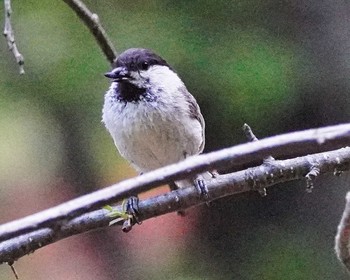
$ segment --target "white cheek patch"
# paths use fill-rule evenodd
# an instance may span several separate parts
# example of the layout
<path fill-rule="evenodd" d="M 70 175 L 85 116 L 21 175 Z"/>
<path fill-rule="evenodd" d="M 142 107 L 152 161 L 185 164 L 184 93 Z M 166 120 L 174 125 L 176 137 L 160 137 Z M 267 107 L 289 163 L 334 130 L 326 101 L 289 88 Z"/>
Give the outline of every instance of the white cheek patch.
<path fill-rule="evenodd" d="M 156 86 L 156 87 L 162 85 L 163 89 L 168 91 L 173 92 L 179 87 L 184 85 L 183 83 L 176 73 L 174 72 L 166 66 L 156 65 L 150 67 L 146 74 L 148 79 L 149 79 L 151 85 Z"/>
<path fill-rule="evenodd" d="M 160 88 L 165 91 L 171 93 L 175 91 L 180 87 L 184 85 L 183 83 L 176 73 L 172 71 L 169 67 L 161 65 L 153 65 L 147 70 L 134 71 L 130 72 L 130 75 L 133 79 L 129 81 L 140 88 Z"/>

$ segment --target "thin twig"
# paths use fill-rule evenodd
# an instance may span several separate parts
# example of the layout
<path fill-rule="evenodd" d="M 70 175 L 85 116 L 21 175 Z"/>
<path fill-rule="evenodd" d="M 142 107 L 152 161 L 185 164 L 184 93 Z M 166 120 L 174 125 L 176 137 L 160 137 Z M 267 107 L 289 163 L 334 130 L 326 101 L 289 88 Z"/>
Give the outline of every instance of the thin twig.
<path fill-rule="evenodd" d="M 14 263 L 12 262 L 10 263 L 9 261 L 8 265 L 10 266 L 11 270 L 15 277 L 15 279 L 19 279 L 18 273 L 17 272 L 14 266 Z"/>
<path fill-rule="evenodd" d="M 243 130 L 248 140 L 248 141 L 253 142 L 259 141 L 260 140 L 256 137 L 251 128 L 248 124 L 245 123 L 243 126 Z M 267 192 L 265 187 L 261 187 L 260 185 L 255 185 L 256 189 L 261 196 L 264 197 L 267 195 Z M 275 159 L 271 156 L 269 155 L 263 159 L 263 162 L 267 164 L 271 164 Z"/>
<path fill-rule="evenodd" d="M 82 21 L 83 21 L 95 38 L 105 56 L 112 66 L 118 54 L 113 45 L 107 34 L 101 24 L 99 18 L 97 14 L 91 12 L 83 2 L 79 0 L 62 0 L 71 7 Z"/>
<path fill-rule="evenodd" d="M 248 124 L 245 123 L 243 126 L 243 130 L 249 142 L 252 142 L 260 140 L 256 137 L 251 128 Z"/>
<path fill-rule="evenodd" d="M 13 30 L 11 22 L 11 16 L 12 12 L 11 5 L 11 0 L 4 0 L 5 21 L 3 35 L 5 36 L 8 46 L 9 49 L 13 54 L 19 66 L 19 70 L 20 74 L 24 74 L 25 73 L 24 68 L 24 59 L 22 55 L 19 51 L 16 44 Z"/>
<path fill-rule="evenodd" d="M 213 153 L 192 158 L 178 164 L 169 166 L 120 183 L 113 186 L 68 202 L 44 211 L 10 223 L 0 226 L 0 239 L 4 242 L 0 243 L 0 262 L 9 262 L 41 247 L 66 237 L 100 227 L 108 225 L 111 220 L 105 209 L 92 212 L 96 205 L 102 206 L 147 189 L 167 182 L 182 178 L 199 170 L 203 171 L 217 165 L 218 161 L 226 164 L 232 161 L 227 158 L 236 158 L 239 162 L 246 156 L 255 159 L 249 156 L 253 150 L 259 155 L 260 159 L 275 150 L 278 154 L 282 146 L 296 147 L 296 143 L 287 145 L 284 138 L 293 142 L 297 138 L 303 138 L 304 145 L 316 147 L 315 143 L 311 144 L 310 137 L 323 138 L 322 143 L 327 146 L 329 141 L 339 145 L 342 141 L 338 138 L 340 133 L 349 142 L 348 136 L 344 135 L 345 126 L 337 126 L 340 130 L 337 135 L 332 128 L 300 132 L 266 139 L 258 142 L 241 145 Z M 344 148 L 339 150 L 282 161 L 276 160 L 272 163 L 226 175 L 221 175 L 206 182 L 211 199 L 217 199 L 221 197 L 251 190 L 257 185 L 267 187 L 282 182 L 303 178 L 310 170 L 310 157 L 314 157 L 313 161 L 318 161 L 320 174 L 328 172 L 332 173 L 336 170 L 349 170 L 350 162 L 350 148 Z M 139 202 L 140 221 L 153 217 L 194 206 L 205 202 L 199 196 L 195 189 L 190 187 L 182 189 Z M 290 152 L 294 149 L 281 149 Z M 137 186 L 137 191 L 130 191 Z M 280 145 L 277 150 L 276 142 Z M 274 145 L 274 148 L 265 148 Z M 304 153 L 310 153 L 309 149 Z M 221 157 L 225 154 L 226 158 Z"/>
<path fill-rule="evenodd" d="M 248 140 L 248 141 L 253 142 L 258 141 L 260 140 L 256 137 L 251 128 L 248 124 L 245 123 L 243 126 L 243 130 Z M 271 156 L 267 156 L 264 160 L 265 161 L 272 161 L 275 159 Z"/>
<path fill-rule="evenodd" d="M 349 273 L 350 273 L 350 250 L 349 252 L 350 246 L 350 192 L 348 192 L 346 196 L 346 203 L 344 211 L 340 222 L 338 227 L 337 234 L 335 238 L 335 250 L 338 258 L 344 265 Z"/>

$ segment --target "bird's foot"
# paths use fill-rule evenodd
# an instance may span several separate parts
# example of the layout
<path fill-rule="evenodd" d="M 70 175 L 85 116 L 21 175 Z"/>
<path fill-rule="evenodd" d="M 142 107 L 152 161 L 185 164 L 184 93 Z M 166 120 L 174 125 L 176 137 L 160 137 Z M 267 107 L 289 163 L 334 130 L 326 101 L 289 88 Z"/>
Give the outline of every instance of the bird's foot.
<path fill-rule="evenodd" d="M 111 220 L 109 224 L 110 226 L 119 222 L 123 222 L 122 229 L 125 232 L 129 232 L 134 224 L 141 224 L 140 220 L 139 219 L 139 209 L 138 205 L 139 201 L 138 197 L 134 196 L 133 196 L 128 199 L 123 201 L 122 206 L 122 210 L 116 210 L 111 207 L 112 206 L 107 205 L 103 207 L 105 210 L 109 211 L 108 216 L 116 219 Z"/>
<path fill-rule="evenodd" d="M 123 232 L 129 232 L 132 228 L 133 225 L 137 223 L 137 224 L 141 224 L 140 220 L 139 219 L 139 199 L 137 196 L 133 196 L 129 198 L 128 198 L 126 202 L 125 208 L 125 212 L 129 215 L 129 219 L 125 220 L 122 227 Z"/>
<path fill-rule="evenodd" d="M 209 199 L 209 195 L 207 186 L 205 182 L 202 178 L 196 178 L 194 181 L 195 188 L 196 188 L 200 196 L 203 200 L 208 201 Z"/>

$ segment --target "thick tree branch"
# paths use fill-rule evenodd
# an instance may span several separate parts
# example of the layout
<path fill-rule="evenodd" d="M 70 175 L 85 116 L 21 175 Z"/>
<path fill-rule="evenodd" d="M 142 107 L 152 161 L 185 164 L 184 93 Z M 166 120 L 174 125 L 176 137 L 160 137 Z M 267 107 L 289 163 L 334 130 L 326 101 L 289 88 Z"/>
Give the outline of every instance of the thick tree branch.
<path fill-rule="evenodd" d="M 268 155 L 288 157 L 336 148 L 350 144 L 350 125 L 340 125 L 324 128 L 291 133 L 233 147 L 211 153 L 190 158 L 180 163 L 168 166 L 84 196 L 44 211 L 10 223 L 0 226 L 0 262 L 10 262 L 41 247 L 66 237 L 100 227 L 106 226 L 111 220 L 106 210 L 92 211 L 98 208 L 163 184 L 187 177 L 188 175 L 208 170 L 230 166 L 238 166 L 252 161 L 261 160 Z M 310 172 L 314 166 L 318 167 L 320 174 L 349 169 L 350 161 L 350 148 L 281 161 L 264 162 L 262 166 L 220 176 L 206 182 L 211 200 L 238 193 L 267 187 L 278 183 L 302 178 Z M 140 202 L 140 219 L 143 220 L 203 203 L 195 189 L 190 187 L 145 200 Z"/>
<path fill-rule="evenodd" d="M 302 155 L 326 151 L 343 147 L 350 144 L 350 124 L 339 125 L 291 133 L 268 138 L 258 141 L 239 145 L 214 152 L 191 157 L 179 163 L 170 165 L 97 191 L 72 200 L 68 202 L 39 213 L 4 225 L 0 227 L 0 241 L 4 240 L 19 234 L 44 226 L 48 226 L 58 220 L 64 220 L 68 218 L 72 218 L 89 211 L 97 209 L 107 204 L 114 203 L 131 196 L 151 189 L 155 187 L 188 177 L 190 175 L 197 174 L 209 170 L 233 167 L 237 169 L 241 166 L 251 162 L 256 162 L 270 155 L 277 157 L 289 158 Z"/>
<path fill-rule="evenodd" d="M 334 172 L 335 168 L 336 170 L 350 170 L 350 148 L 344 148 L 338 150 L 281 161 L 276 160 L 273 164 L 264 164 L 260 166 L 229 174 L 223 175 L 206 182 L 208 187 L 211 200 L 214 200 L 223 197 L 253 190 L 259 187 L 265 188 L 283 182 L 305 178 L 313 164 L 317 162 L 320 168 L 320 174 Z M 45 227 L 10 239 L 0 243 L 0 262 L 9 262 L 19 258 L 44 246 L 73 235 L 99 228 L 108 226 L 112 218 L 108 216 L 108 211 L 102 209 L 86 213 L 78 217 L 58 223 L 54 226 L 50 227 Z M 199 196 L 196 188 L 184 188 L 141 201 L 139 207 L 141 221 L 168 213 L 180 210 L 205 203 Z M 116 210 L 121 211 L 120 205 Z"/>
<path fill-rule="evenodd" d="M 13 54 L 19 66 L 20 74 L 24 74 L 24 59 L 22 55 L 18 50 L 15 40 L 14 34 L 11 22 L 11 16 L 12 12 L 11 5 L 11 0 L 4 0 L 5 21 L 3 35 L 5 36 L 8 46 L 9 49 Z"/>
<path fill-rule="evenodd" d="M 101 24 L 99 18 L 97 14 L 91 12 L 83 2 L 79 0 L 63 0 L 69 7 L 73 9 L 78 16 L 84 23 L 89 29 L 95 38 L 102 51 L 112 66 L 117 56 L 117 52 L 107 34 Z"/>
<path fill-rule="evenodd" d="M 348 192 L 346 196 L 346 203 L 344 211 L 340 222 L 335 240 L 335 250 L 338 258 L 344 265 L 348 271 L 349 273 L 350 271 L 350 192 Z"/>

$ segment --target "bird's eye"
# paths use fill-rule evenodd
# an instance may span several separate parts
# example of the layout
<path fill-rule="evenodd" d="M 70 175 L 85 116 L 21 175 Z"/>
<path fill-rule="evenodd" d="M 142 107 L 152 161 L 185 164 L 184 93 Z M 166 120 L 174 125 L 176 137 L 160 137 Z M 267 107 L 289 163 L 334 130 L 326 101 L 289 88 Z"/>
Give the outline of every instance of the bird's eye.
<path fill-rule="evenodd" d="M 143 70 L 147 70 L 149 67 L 149 63 L 145 61 L 141 63 L 141 69 Z"/>

